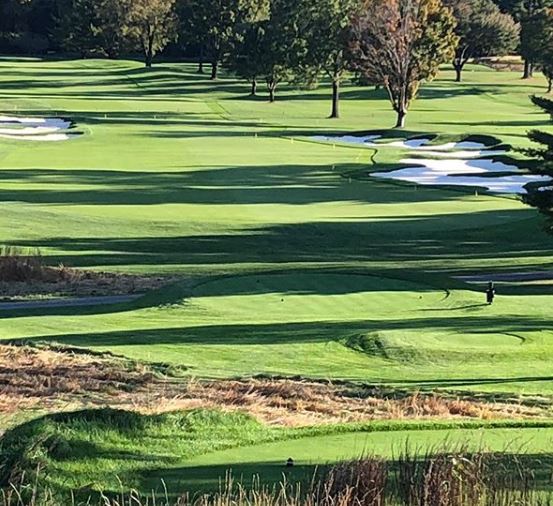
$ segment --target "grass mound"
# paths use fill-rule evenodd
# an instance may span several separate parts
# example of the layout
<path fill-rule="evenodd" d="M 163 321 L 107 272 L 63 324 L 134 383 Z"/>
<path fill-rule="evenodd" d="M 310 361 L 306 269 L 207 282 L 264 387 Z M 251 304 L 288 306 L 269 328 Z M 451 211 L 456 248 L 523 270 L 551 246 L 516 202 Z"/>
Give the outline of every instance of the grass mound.
<path fill-rule="evenodd" d="M 175 466 L 189 458 L 211 451 L 272 440 L 275 431 L 257 422 L 248 415 L 205 410 L 169 413 L 149 416 L 121 410 L 101 409 L 51 415 L 29 422 L 7 432 L 0 441 L 0 486 L 18 483 L 38 483 L 41 489 L 49 489 L 57 493 L 80 490 L 85 494 L 100 490 L 108 492 L 119 490 L 119 478 L 127 489 L 140 486 L 141 476 L 152 469 Z"/>

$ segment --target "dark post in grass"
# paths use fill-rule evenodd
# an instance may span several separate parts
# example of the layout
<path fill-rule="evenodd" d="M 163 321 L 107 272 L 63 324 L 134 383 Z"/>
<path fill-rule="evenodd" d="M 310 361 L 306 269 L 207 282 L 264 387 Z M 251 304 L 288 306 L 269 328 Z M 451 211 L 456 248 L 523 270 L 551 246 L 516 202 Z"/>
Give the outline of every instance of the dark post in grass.
<path fill-rule="evenodd" d="M 496 292 L 493 281 L 489 281 L 488 287 L 486 291 L 486 296 L 487 304 L 491 305 L 492 304 L 493 304 L 496 293 Z"/>

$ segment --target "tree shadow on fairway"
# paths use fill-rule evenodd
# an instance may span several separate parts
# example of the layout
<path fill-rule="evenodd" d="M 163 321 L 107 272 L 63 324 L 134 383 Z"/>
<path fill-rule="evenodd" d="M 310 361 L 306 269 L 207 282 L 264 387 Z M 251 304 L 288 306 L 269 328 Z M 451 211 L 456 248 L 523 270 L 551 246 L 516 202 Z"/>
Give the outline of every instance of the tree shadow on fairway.
<path fill-rule="evenodd" d="M 193 493 L 202 493 L 217 492 L 225 487 L 225 483 L 232 482 L 234 486 L 240 485 L 249 489 L 255 485 L 272 486 L 284 481 L 291 484 L 298 482 L 308 488 L 314 478 L 323 473 L 327 466 L 323 464 L 297 464 L 292 468 L 286 468 L 285 462 L 289 455 L 278 461 L 208 465 L 169 468 L 149 469 L 141 474 L 139 490 L 145 493 L 155 490 L 162 494 L 163 488 L 162 482 L 166 485 L 170 495 L 179 495 L 185 492 Z M 246 456 L 249 450 L 246 446 L 243 451 Z"/>
<path fill-rule="evenodd" d="M 248 89 L 248 84 L 231 77 L 222 78 L 216 82 L 211 81 L 208 75 L 203 75 L 192 72 L 184 72 L 177 67 L 158 64 L 150 69 L 140 68 L 110 68 L 103 65 L 101 71 L 98 67 L 85 70 L 68 67 L 66 71 L 55 69 L 28 66 L 18 73 L 1 74 L 9 78 L 12 74 L 14 79 L 3 79 L 0 83 L 0 89 L 4 91 L 32 90 L 52 90 L 54 98 L 79 98 L 84 100 L 97 99 L 131 99 L 135 97 L 149 97 L 160 95 L 165 101 L 169 98 L 179 98 L 183 95 L 210 94 L 214 92 L 237 95 Z"/>
<path fill-rule="evenodd" d="M 441 388 L 443 389 L 461 387 L 486 386 L 493 385 L 503 385 L 515 383 L 526 384 L 524 383 L 547 382 L 553 381 L 553 375 L 545 375 L 541 376 L 527 376 L 505 377 L 494 377 L 462 378 L 452 379 L 448 378 L 424 379 L 420 379 L 393 381 L 386 381 L 387 384 L 395 386 L 416 386 L 423 389 L 430 389 Z"/>
<path fill-rule="evenodd" d="M 84 347 L 103 347 L 149 345 L 191 345 L 214 346 L 266 345 L 336 342 L 347 336 L 384 331 L 415 331 L 419 329 L 424 333 L 441 331 L 444 336 L 451 335 L 451 339 L 455 341 L 455 334 L 485 336 L 501 334 L 505 335 L 542 330 L 551 324 L 547 318 L 516 316 L 505 317 L 480 315 L 451 318 L 446 317 L 440 318 L 432 317 L 404 319 L 374 319 L 335 321 L 283 322 L 251 324 L 220 324 L 127 330 L 119 331 L 102 331 L 67 334 L 44 335 L 20 341 L 52 341 L 61 344 Z M 405 348 L 391 343 L 386 345 L 386 354 L 391 357 L 397 351 Z M 447 351 L 450 359 L 456 355 L 463 356 L 465 352 L 452 349 Z M 443 338 L 443 347 L 447 349 L 447 339 Z M 381 351 L 374 352 L 381 356 Z M 486 345 L 484 336 L 482 344 Z M 468 352 L 475 351 L 469 347 Z M 187 316 L 183 311 L 183 319 Z M 409 349 L 409 341 L 405 345 Z M 493 354 L 494 350 L 488 351 Z"/>
<path fill-rule="evenodd" d="M 534 128 L 541 126 L 550 125 L 550 121 L 543 118 L 543 115 L 539 115 L 539 113 L 532 113 L 528 116 L 532 114 L 541 116 L 538 118 L 540 119 L 520 121 L 506 120 L 482 121 L 450 121 L 439 121 L 435 122 L 444 125 L 456 125 L 479 126 L 496 126 L 530 128 Z"/>
<path fill-rule="evenodd" d="M 397 208 L 398 216 L 376 216 L 343 220 L 278 225 L 239 230 L 223 234 L 131 237 L 125 238 L 64 236 L 9 242 L 15 246 L 63 251 L 63 255 L 44 256 L 45 261 L 79 267 L 129 265 L 152 266 L 181 266 L 208 265 L 214 267 L 236 264 L 293 263 L 306 265 L 310 263 L 381 262 L 381 265 L 365 266 L 371 274 L 377 274 L 383 263 L 399 269 L 406 269 L 405 262 L 410 262 L 408 269 L 419 270 L 433 261 L 433 270 L 455 272 L 460 275 L 468 271 L 464 263 L 470 261 L 470 274 L 495 270 L 515 259 L 524 259 L 524 270 L 546 269 L 553 265 L 553 238 L 544 235 L 537 244 L 531 231 L 541 234 L 539 219 L 533 210 L 523 209 L 427 216 L 405 215 L 403 208 Z M 396 193 L 399 198 L 405 190 L 400 188 Z M 545 263 L 544 256 L 552 259 L 550 264 Z"/>
<path fill-rule="evenodd" d="M 335 165 L 333 170 L 328 166 L 307 166 L 297 165 L 202 168 L 180 172 L 143 172 L 100 170 L 63 170 L 41 169 L 9 170 L 2 173 L 0 179 L 23 183 L 20 189 L 0 190 L 0 201 L 16 201 L 37 204 L 108 205 L 201 204 L 230 204 L 237 205 L 260 204 L 290 204 L 299 205 L 328 202 L 344 202 L 389 203 L 407 201 L 445 201 L 458 199 L 458 193 L 442 191 L 433 194 L 421 192 L 415 193 L 412 189 L 374 180 L 370 186 L 363 184 L 351 184 L 340 176 L 342 172 L 360 170 L 365 165 L 353 163 Z M 44 184 L 44 189 L 24 189 L 24 183 Z M 72 188 L 79 185 L 92 186 L 92 189 L 78 190 Z M 381 165 L 382 170 L 391 169 L 397 167 Z M 106 191 L 106 181 L 110 182 L 110 190 Z"/>
<path fill-rule="evenodd" d="M 171 496 L 180 495 L 185 491 L 194 494 L 200 494 L 218 492 L 225 489 L 225 484 L 231 482 L 236 486 L 240 485 L 247 489 L 258 486 L 280 489 L 280 484 L 284 482 L 292 485 L 299 483 L 303 492 L 308 492 L 333 464 L 329 462 L 296 465 L 292 468 L 286 468 L 281 461 L 265 461 L 261 460 L 257 462 L 220 464 L 182 467 L 169 469 L 165 468 L 151 469 L 142 473 L 138 490 L 145 494 L 154 490 L 161 496 L 164 492 L 163 480 Z M 553 454 L 525 452 L 524 445 L 516 450 L 516 435 L 512 441 L 505 440 L 505 449 L 494 452 L 495 463 L 502 466 L 496 471 L 505 475 L 505 488 L 515 487 L 519 478 L 524 479 L 519 475 L 522 469 L 532 472 L 532 490 L 550 490 L 550 473 L 549 468 L 553 462 Z M 393 458 L 388 460 L 389 485 L 394 488 L 400 461 Z M 455 451 L 445 439 L 442 445 L 425 450 L 432 453 Z M 342 461 L 364 456 L 361 451 L 357 456 L 351 454 L 348 458 L 336 454 L 336 461 Z M 466 453 L 462 446 L 469 443 L 469 439 L 457 442 L 458 450 Z M 423 444 L 414 452 L 424 452 L 419 458 L 427 458 Z M 243 452 L 247 460 L 249 452 L 256 450 L 244 447 Z M 399 453 L 409 451 L 407 447 L 399 448 Z M 491 452 L 483 446 L 481 452 Z"/>
<path fill-rule="evenodd" d="M 481 304 L 473 304 L 462 306 L 456 307 L 438 308 L 434 308 L 420 309 L 417 311 L 428 312 L 445 312 L 458 311 L 471 310 L 483 308 L 489 306 L 486 302 Z"/>

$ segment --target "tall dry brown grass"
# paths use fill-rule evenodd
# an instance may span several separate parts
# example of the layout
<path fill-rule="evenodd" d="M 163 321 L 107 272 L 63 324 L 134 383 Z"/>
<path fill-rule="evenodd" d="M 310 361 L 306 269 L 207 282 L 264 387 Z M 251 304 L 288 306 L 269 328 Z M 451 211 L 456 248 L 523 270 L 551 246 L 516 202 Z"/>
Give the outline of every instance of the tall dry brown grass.
<path fill-rule="evenodd" d="M 297 483 L 285 481 L 271 485 L 262 485 L 257 477 L 249 488 L 235 482 L 229 473 L 219 492 L 207 494 L 184 494 L 178 497 L 171 497 L 164 485 L 165 493 L 160 495 L 146 495 L 132 491 L 109 497 L 99 493 L 94 498 L 79 499 L 72 494 L 61 500 L 50 492 L 41 490 L 36 483 L 26 485 L 23 476 L 20 483 L 6 488 L 0 496 L 0 506 L 370 506 L 553 506 L 553 495 L 537 482 L 531 469 L 515 456 L 480 452 L 471 453 L 459 451 L 418 457 L 413 453 L 404 453 L 395 461 L 389 462 L 381 458 L 368 456 L 334 465 L 325 470 L 316 471 L 311 481 Z"/>
<path fill-rule="evenodd" d="M 13 246 L 0 246 L 0 281 L 11 282 L 27 282 L 35 280 L 41 280 L 45 277 L 46 270 L 39 250 L 29 250 Z"/>

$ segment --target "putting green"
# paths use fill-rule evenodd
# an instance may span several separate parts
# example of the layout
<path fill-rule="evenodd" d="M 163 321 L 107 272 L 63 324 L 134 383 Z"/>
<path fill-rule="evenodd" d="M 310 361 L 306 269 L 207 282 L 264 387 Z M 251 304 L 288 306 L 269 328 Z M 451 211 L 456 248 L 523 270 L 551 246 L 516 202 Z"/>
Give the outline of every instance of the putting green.
<path fill-rule="evenodd" d="M 549 453 L 553 440 L 553 428 L 498 429 L 482 428 L 483 429 L 407 430 L 384 432 L 363 432 L 326 436 L 322 436 L 262 444 L 210 453 L 189 460 L 190 467 L 206 465 L 224 465 L 231 468 L 234 464 L 259 463 L 268 463 L 283 464 L 288 457 L 293 457 L 299 465 L 320 464 L 345 460 L 369 454 L 389 458 L 397 456 L 409 446 L 414 451 L 427 452 L 433 448 L 441 450 L 462 445 L 471 450 L 480 448 L 492 451 L 509 451 L 516 452 L 525 450 L 529 453 Z"/>
<path fill-rule="evenodd" d="M 313 321 L 313 314 L 330 321 L 383 318 L 405 308 L 415 310 L 442 307 L 448 295 L 447 291 L 403 280 L 371 276 L 324 273 L 312 274 L 299 272 L 294 274 L 270 274 L 251 276 L 231 277 L 203 284 L 194 290 L 192 296 L 185 301 L 190 307 L 199 311 L 208 311 L 212 314 L 220 314 L 222 318 L 237 320 L 244 317 L 250 318 L 254 315 L 263 315 L 263 319 L 270 321 Z"/>

